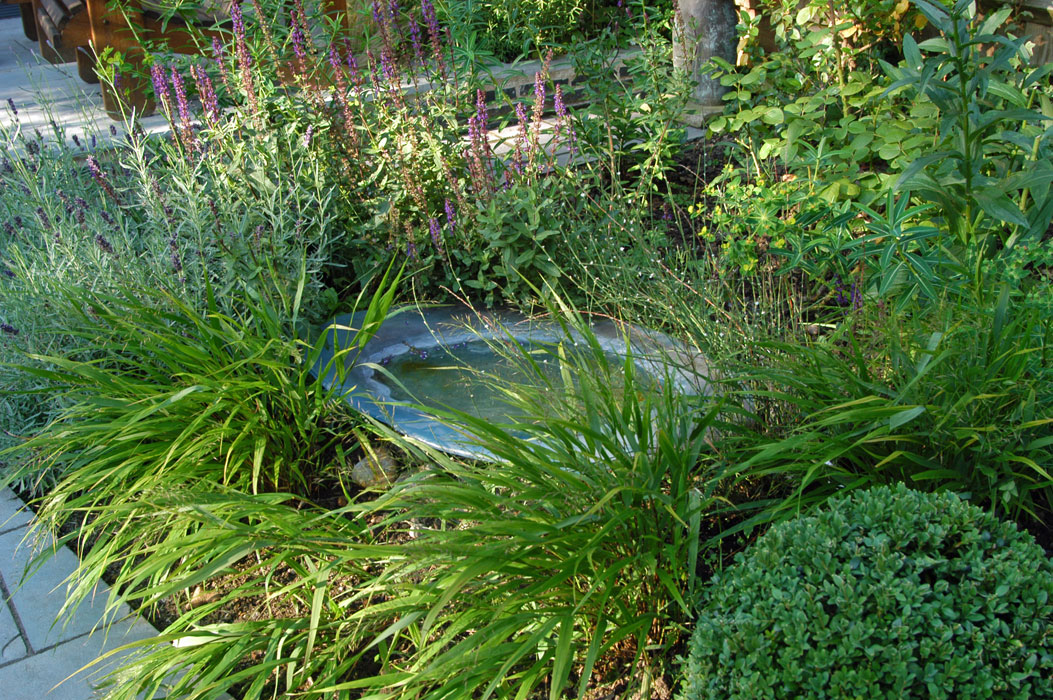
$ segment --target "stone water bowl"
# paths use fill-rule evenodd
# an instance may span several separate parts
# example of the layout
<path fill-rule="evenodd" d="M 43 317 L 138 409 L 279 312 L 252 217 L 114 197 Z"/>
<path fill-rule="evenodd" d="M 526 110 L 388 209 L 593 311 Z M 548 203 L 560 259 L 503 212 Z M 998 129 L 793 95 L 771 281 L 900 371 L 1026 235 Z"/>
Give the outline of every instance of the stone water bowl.
<path fill-rule="evenodd" d="M 511 361 L 494 351 L 494 344 L 514 340 L 529 352 L 538 348 L 538 365 L 546 375 L 559 380 L 559 360 L 550 350 L 561 343 L 583 343 L 579 335 L 545 319 L 531 319 L 512 311 L 478 312 L 459 307 L 403 307 L 392 311 L 374 336 L 362 348 L 347 352 L 334 362 L 338 349 L 348 349 L 365 313 L 341 315 L 331 321 L 324 336 L 325 345 L 312 371 L 327 389 L 335 389 L 353 408 L 424 444 L 457 456 L 488 460 L 493 457 L 461 429 L 442 423 L 419 407 L 458 410 L 498 422 L 514 422 L 517 416 L 491 380 L 523 381 L 528 375 Z M 614 368 L 624 363 L 628 343 L 639 375 L 659 381 L 671 381 L 680 392 L 697 395 L 711 393 L 707 367 L 698 354 L 661 333 L 603 319 L 591 323 L 590 329 Z"/>

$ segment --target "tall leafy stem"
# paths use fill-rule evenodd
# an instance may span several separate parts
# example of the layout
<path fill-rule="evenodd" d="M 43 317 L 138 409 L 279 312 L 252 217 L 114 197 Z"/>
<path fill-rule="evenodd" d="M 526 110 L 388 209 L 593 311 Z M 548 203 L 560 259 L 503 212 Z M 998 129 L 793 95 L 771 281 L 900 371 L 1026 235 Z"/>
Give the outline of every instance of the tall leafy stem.
<path fill-rule="evenodd" d="M 937 205 L 944 221 L 961 246 L 975 246 L 981 258 L 995 248 L 1044 234 L 1053 215 L 1049 192 L 1053 169 L 1049 159 L 1051 130 L 1042 128 L 1053 116 L 1032 109 L 1036 85 L 1053 70 L 1053 65 L 1018 71 L 1029 56 L 1023 40 L 996 33 L 1009 17 L 1010 8 L 1003 8 L 978 21 L 974 5 L 968 0 L 958 0 L 950 10 L 924 0 L 915 0 L 915 4 L 941 35 L 918 43 L 908 35 L 903 40 L 904 63 L 898 67 L 882 64 L 893 81 L 884 94 L 901 92 L 931 101 L 940 111 L 937 149 L 912 161 L 895 185 Z"/>

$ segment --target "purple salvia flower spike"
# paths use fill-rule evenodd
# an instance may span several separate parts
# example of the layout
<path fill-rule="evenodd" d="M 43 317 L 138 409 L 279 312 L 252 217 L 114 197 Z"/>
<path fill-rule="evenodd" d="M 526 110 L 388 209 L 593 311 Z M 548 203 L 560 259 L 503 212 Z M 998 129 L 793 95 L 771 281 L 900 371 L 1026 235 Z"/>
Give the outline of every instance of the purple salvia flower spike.
<path fill-rule="evenodd" d="M 180 134 L 186 148 L 190 150 L 196 150 L 197 146 L 192 126 L 189 104 L 187 98 L 184 81 L 180 72 L 173 66 L 170 71 L 173 90 L 175 95 L 180 124 Z"/>
<path fill-rule="evenodd" d="M 172 119 L 172 111 L 170 107 L 169 92 L 167 81 L 164 72 L 163 68 L 159 62 L 155 60 L 150 69 L 151 79 L 157 103 L 168 117 Z"/>
<path fill-rule="evenodd" d="M 291 24 L 292 28 L 291 35 L 294 53 L 299 63 L 298 67 L 301 71 L 306 59 L 306 52 L 304 46 L 304 35 L 300 25 L 299 17 L 297 11 L 293 10 L 290 16 Z"/>
<path fill-rule="evenodd" d="M 450 199 L 446 198 L 444 202 L 444 206 L 445 214 L 450 233 L 452 234 L 455 229 L 455 223 L 456 219 L 454 206 Z"/>
<path fill-rule="evenodd" d="M 439 223 L 437 219 L 432 216 L 429 220 L 429 233 L 435 249 L 441 253 L 443 249 L 441 232 Z"/>

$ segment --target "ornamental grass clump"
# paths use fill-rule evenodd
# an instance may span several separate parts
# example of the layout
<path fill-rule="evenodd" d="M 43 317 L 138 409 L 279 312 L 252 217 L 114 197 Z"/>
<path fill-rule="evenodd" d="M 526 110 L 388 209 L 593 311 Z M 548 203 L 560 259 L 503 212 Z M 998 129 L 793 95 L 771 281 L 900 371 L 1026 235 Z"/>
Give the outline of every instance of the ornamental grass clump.
<path fill-rule="evenodd" d="M 900 486 L 877 488 L 832 501 L 819 513 L 776 525 L 716 580 L 704 596 L 687 663 L 682 699 L 721 698 L 929 697 L 934 698 L 1051 697 L 1053 681 L 1053 565 L 1031 536 L 949 493 L 923 494 Z"/>

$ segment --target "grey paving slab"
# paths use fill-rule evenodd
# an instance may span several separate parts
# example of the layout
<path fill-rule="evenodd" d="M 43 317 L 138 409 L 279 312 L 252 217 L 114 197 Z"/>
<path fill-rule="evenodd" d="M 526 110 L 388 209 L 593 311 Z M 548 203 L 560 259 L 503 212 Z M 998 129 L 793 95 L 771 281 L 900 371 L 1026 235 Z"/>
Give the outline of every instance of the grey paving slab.
<path fill-rule="evenodd" d="M 9 489 L 1 489 L 0 494 L 0 533 L 17 528 L 23 528 L 32 521 L 33 514 L 17 496 Z"/>
<path fill-rule="evenodd" d="M 0 607 L 0 664 L 10 662 L 26 656 L 28 651 L 15 621 L 7 605 L 3 603 Z"/>
<path fill-rule="evenodd" d="M 109 126 L 115 123 L 104 113 L 99 85 L 82 82 L 77 74 L 76 63 L 51 65 L 39 55 L 37 44 L 26 39 L 23 32 L 20 19 L 1 19 L 0 24 L 0 122 L 10 127 L 15 125 L 7 104 L 9 98 L 18 110 L 18 126 L 28 132 L 39 128 L 46 136 L 53 136 L 52 123 L 64 129 L 67 140 L 73 136 L 86 137 L 96 134 L 102 144 L 111 140 Z M 169 127 L 166 119 L 160 115 L 141 120 L 142 127 L 148 132 L 166 131 Z M 119 125 L 118 133 L 124 133 Z"/>
<path fill-rule="evenodd" d="M 104 654 L 125 644 L 148 638 L 157 633 L 147 623 L 136 620 L 116 623 L 106 635 L 101 631 L 62 643 L 0 668 L 0 696 L 5 700 L 89 700 L 103 695 L 100 687 L 106 674 L 114 670 L 119 663 L 127 658 L 127 652 L 121 652 L 88 668 L 84 668 Z"/>
<path fill-rule="evenodd" d="M 34 555 L 34 544 L 24 541 L 25 531 L 17 530 L 0 535 L 0 572 L 11 595 L 11 604 L 22 622 L 32 649 L 40 649 L 73 638 L 90 631 L 96 627 L 105 610 L 106 591 L 99 590 L 80 605 L 73 615 L 57 619 L 66 599 L 67 586 L 66 579 L 77 568 L 77 557 L 65 547 L 58 548 L 50 559 L 32 573 L 30 578 L 23 580 L 27 567 Z M 123 617 L 129 611 L 122 608 L 117 617 Z"/>

